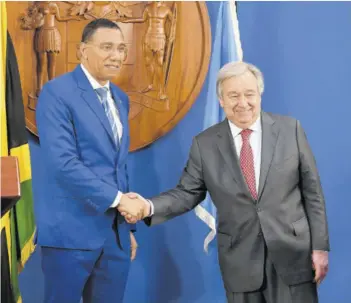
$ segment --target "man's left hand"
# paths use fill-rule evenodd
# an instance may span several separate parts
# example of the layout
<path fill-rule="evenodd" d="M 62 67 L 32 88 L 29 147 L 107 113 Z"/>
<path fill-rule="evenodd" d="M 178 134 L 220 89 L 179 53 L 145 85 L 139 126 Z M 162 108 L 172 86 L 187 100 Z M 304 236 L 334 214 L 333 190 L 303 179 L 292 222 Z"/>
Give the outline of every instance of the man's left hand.
<path fill-rule="evenodd" d="M 315 271 L 315 281 L 318 285 L 322 282 L 326 275 L 328 271 L 328 251 L 314 250 L 312 253 L 312 262 L 313 268 Z"/>
<path fill-rule="evenodd" d="M 136 256 L 138 245 L 134 235 L 131 231 L 130 233 L 131 249 L 131 261 L 133 261 L 136 257 Z"/>

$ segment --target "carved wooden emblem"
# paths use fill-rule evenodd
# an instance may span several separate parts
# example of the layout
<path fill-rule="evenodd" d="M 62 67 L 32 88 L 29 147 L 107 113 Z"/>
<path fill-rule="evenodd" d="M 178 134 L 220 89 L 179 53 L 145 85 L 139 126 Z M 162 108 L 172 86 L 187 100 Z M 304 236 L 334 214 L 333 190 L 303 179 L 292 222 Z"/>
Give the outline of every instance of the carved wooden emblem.
<path fill-rule="evenodd" d="M 84 26 L 91 20 L 97 18 L 106 18 L 117 22 L 121 28 L 128 47 L 127 59 L 120 73 L 113 81 L 127 93 L 130 99 L 130 112 L 129 119 L 131 135 L 131 151 L 147 146 L 166 133 L 183 117 L 197 98 L 207 74 L 211 50 L 211 36 L 209 19 L 205 2 L 173 2 L 151 1 L 147 2 L 99 1 L 88 2 L 82 1 L 47 1 L 45 2 L 28 2 L 27 7 L 19 17 L 22 38 L 27 46 L 24 62 L 19 61 L 20 69 L 25 73 L 22 77 L 27 126 L 30 131 L 37 135 L 35 119 L 35 109 L 38 95 L 44 83 L 54 77 L 74 69 L 79 62 L 78 46 Z M 16 33 L 15 46 L 20 43 Z M 8 6 L 13 6 L 10 1 Z"/>

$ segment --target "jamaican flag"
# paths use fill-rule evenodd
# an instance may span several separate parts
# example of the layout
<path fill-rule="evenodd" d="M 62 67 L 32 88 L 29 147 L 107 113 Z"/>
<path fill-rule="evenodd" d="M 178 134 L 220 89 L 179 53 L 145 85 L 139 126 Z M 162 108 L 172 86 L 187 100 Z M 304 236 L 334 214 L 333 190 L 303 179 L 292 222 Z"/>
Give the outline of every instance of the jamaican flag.
<path fill-rule="evenodd" d="M 33 239 L 35 231 L 34 211 L 33 207 L 31 173 L 30 158 L 29 148 L 25 124 L 24 108 L 22 100 L 22 92 L 19 71 L 14 47 L 10 36 L 7 30 L 6 9 L 6 2 L 1 2 L 1 46 L 0 50 L 1 66 L 1 98 L 0 102 L 1 106 L 1 156 L 5 156 L 9 155 L 18 157 L 21 187 L 21 198 L 13 208 L 5 214 L 1 221 L 1 230 L 2 252 L 1 259 L 2 264 L 8 264 L 8 275 L 6 278 L 6 272 L 2 273 L 2 291 L 2 296 L 6 294 L 9 289 L 9 284 L 12 294 L 12 298 L 2 298 L 2 302 L 11 302 L 12 299 L 16 302 L 21 302 L 21 297 L 18 284 L 18 274 L 24 266 L 34 249 Z M 3 251 L 3 247 L 7 248 L 7 253 Z"/>

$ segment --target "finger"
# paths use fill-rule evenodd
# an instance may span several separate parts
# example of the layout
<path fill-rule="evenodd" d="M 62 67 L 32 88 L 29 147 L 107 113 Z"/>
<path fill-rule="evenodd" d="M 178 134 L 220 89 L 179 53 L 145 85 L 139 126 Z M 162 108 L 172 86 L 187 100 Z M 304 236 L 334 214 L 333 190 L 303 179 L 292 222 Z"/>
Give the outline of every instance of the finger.
<path fill-rule="evenodd" d="M 143 217 L 143 213 L 144 212 L 140 211 L 137 216 L 138 220 L 141 220 Z"/>
<path fill-rule="evenodd" d="M 135 222 L 139 221 L 138 217 L 132 216 L 129 220 L 134 223 L 137 223 Z"/>
<path fill-rule="evenodd" d="M 327 274 L 327 270 L 328 270 L 327 266 L 323 266 L 321 269 L 321 271 L 319 283 L 321 283 L 325 278 Z"/>
<path fill-rule="evenodd" d="M 145 215 L 144 217 L 144 211 L 143 209 L 140 213 L 140 220 L 144 219 Z"/>
<path fill-rule="evenodd" d="M 135 224 L 137 222 L 137 218 L 136 217 L 129 214 L 125 217 L 128 223 Z"/>
<path fill-rule="evenodd" d="M 130 193 L 125 194 L 129 197 L 127 198 L 134 199 L 135 199 L 139 197 L 139 195 L 135 193 L 132 192 Z"/>
<path fill-rule="evenodd" d="M 122 216 L 126 217 L 128 215 L 127 212 L 123 211 L 121 213 Z"/>
<path fill-rule="evenodd" d="M 132 247 L 131 250 L 131 261 L 133 261 L 136 257 L 136 251 L 137 251 L 136 247 Z"/>
<path fill-rule="evenodd" d="M 131 219 L 126 219 L 127 222 L 131 224 L 134 224 L 138 221 L 134 218 L 129 218 Z"/>
<path fill-rule="evenodd" d="M 134 220 L 135 223 L 135 220 L 139 220 L 138 217 L 139 219 L 139 214 L 137 213 L 135 213 L 120 207 L 119 209 L 118 209 L 121 215 L 129 222 L 129 220 Z"/>
<path fill-rule="evenodd" d="M 141 210 L 141 217 L 142 219 L 146 217 L 147 216 L 149 212 L 148 205 L 146 204 L 144 204 Z"/>
<path fill-rule="evenodd" d="M 121 211 L 120 214 L 127 219 L 136 218 L 134 217 L 137 217 L 132 214 L 126 211 Z"/>
<path fill-rule="evenodd" d="M 321 271 L 320 266 L 315 266 L 315 276 L 314 281 L 318 284 L 320 283 L 321 273 Z"/>
<path fill-rule="evenodd" d="M 122 206 L 123 207 L 119 206 L 118 205 L 117 209 L 120 213 L 125 212 L 123 213 L 128 213 L 128 212 L 127 208 Z"/>
<path fill-rule="evenodd" d="M 137 213 L 131 213 L 132 217 L 136 219 L 137 220 L 139 220 L 139 214 Z"/>

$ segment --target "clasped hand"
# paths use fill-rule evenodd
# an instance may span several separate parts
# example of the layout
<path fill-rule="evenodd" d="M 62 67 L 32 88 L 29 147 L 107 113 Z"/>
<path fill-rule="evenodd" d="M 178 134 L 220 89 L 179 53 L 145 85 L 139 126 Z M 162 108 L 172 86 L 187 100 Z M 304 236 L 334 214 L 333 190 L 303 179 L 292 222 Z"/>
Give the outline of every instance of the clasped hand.
<path fill-rule="evenodd" d="M 150 212 L 150 203 L 143 198 L 143 197 L 138 194 L 134 193 L 126 193 L 128 194 L 123 194 L 123 195 L 117 207 L 118 211 L 120 212 L 122 216 L 124 216 L 127 222 L 133 224 L 140 220 L 144 219 L 145 217 L 149 216 Z"/>

